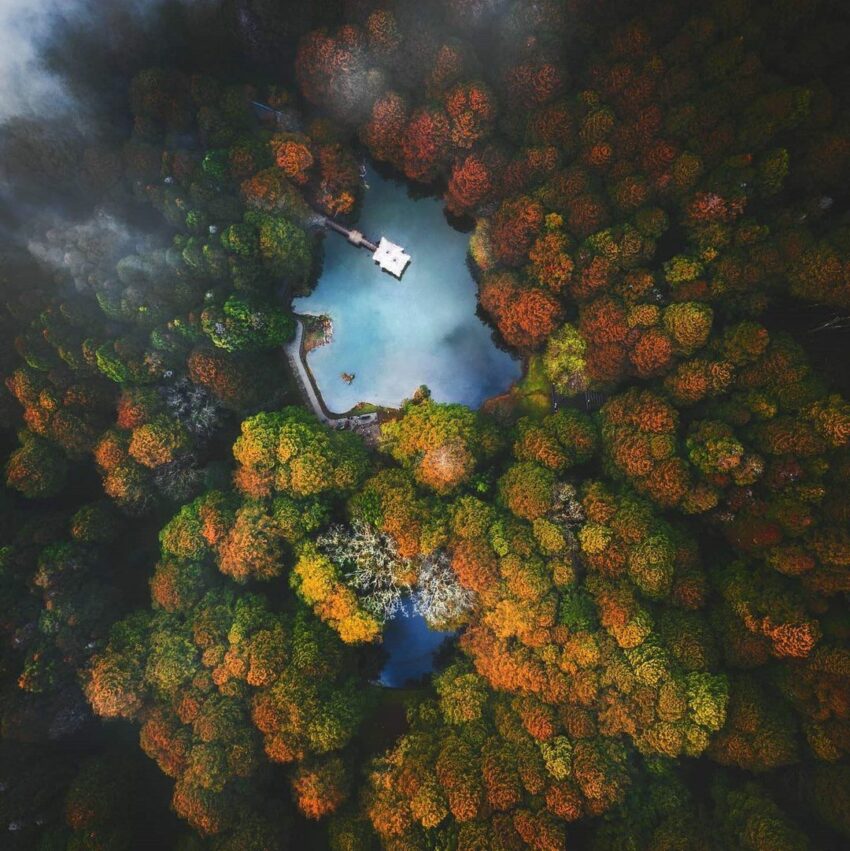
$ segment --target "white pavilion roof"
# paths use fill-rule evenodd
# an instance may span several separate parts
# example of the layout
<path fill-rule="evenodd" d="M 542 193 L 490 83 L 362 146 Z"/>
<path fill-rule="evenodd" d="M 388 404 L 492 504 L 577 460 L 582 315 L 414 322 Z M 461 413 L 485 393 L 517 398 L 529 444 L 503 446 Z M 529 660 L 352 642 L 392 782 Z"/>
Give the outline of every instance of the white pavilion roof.
<path fill-rule="evenodd" d="M 407 266 L 411 261 L 411 257 L 405 253 L 404 249 L 383 237 L 382 236 L 376 250 L 373 255 L 373 260 L 384 270 L 389 272 L 400 279 Z"/>

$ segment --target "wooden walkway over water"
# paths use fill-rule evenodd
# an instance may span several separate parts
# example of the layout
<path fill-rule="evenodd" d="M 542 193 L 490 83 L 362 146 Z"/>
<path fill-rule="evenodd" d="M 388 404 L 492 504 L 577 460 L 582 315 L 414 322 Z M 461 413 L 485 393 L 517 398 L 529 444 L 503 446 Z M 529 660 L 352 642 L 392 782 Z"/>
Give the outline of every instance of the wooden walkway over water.
<path fill-rule="evenodd" d="M 372 254 L 374 260 L 382 269 L 400 280 L 411 259 L 401 246 L 394 243 L 382 236 L 378 244 L 371 241 L 361 232 L 355 229 L 349 229 L 327 217 L 323 217 L 323 223 L 325 227 L 345 237 L 353 246 L 367 248 Z"/>
<path fill-rule="evenodd" d="M 373 253 L 378 250 L 378 246 L 366 238 L 360 231 L 348 229 L 329 218 L 325 218 L 324 223 L 327 228 L 345 237 L 353 245 L 357 247 L 364 247 Z"/>

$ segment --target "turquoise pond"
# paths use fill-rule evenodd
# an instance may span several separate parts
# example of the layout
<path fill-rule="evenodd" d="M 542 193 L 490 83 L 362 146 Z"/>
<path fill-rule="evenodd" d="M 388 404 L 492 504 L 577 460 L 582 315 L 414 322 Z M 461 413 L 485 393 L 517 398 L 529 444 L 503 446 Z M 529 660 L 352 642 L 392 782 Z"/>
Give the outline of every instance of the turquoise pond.
<path fill-rule="evenodd" d="M 444 216 L 440 199 L 409 197 L 405 183 L 384 178 L 369 168 L 362 212 L 356 227 L 377 244 L 381 235 L 402 246 L 413 259 L 400 281 L 379 269 L 366 249 L 352 247 L 342 235 L 327 232 L 324 243 L 324 264 L 321 277 L 312 295 L 293 301 L 296 313 L 326 314 L 333 321 L 333 341 L 311 352 L 306 359 L 329 409 L 341 414 L 361 401 L 396 407 L 422 384 L 428 385 L 435 401 L 463 403 L 476 409 L 485 399 L 505 391 L 521 374 L 521 362 L 493 345 L 491 330 L 476 315 L 476 288 L 466 263 L 469 236 L 452 228 Z M 350 386 L 340 378 L 343 372 L 356 375 Z"/>

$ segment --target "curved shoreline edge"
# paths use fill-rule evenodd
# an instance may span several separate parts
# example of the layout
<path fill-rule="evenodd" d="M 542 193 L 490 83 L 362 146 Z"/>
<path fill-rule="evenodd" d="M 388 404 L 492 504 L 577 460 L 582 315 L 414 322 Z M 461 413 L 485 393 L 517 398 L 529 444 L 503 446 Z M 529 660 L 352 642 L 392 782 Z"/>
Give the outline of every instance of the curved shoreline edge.
<path fill-rule="evenodd" d="M 300 315 L 292 314 L 296 324 L 296 331 L 294 339 L 284 345 L 284 351 L 300 390 L 315 414 L 321 421 L 327 424 L 332 424 L 346 417 L 347 413 L 334 413 L 326 405 L 313 375 L 307 364 L 304 346 L 304 324 Z"/>
<path fill-rule="evenodd" d="M 340 413 L 331 411 L 326 404 L 313 374 L 307 362 L 307 353 L 305 349 L 305 328 L 301 314 L 292 314 L 296 327 L 295 338 L 283 346 L 284 352 L 302 395 L 319 420 L 332 427 L 349 418 L 358 416 L 356 406 L 345 412 Z M 528 371 L 528 357 L 522 357 L 522 375 L 510 385 L 504 392 L 484 400 L 478 410 L 483 409 L 490 400 L 496 399 L 508 393 L 518 383 L 524 379 Z M 383 410 L 398 410 L 383 408 Z"/>

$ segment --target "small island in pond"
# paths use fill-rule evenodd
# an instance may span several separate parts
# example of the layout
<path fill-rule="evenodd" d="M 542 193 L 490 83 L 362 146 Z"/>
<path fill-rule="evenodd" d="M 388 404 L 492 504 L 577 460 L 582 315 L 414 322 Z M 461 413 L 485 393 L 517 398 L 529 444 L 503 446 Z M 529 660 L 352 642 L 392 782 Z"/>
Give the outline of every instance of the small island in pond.
<path fill-rule="evenodd" d="M 303 343 L 304 353 L 306 354 L 322 346 L 328 345 L 332 342 L 333 336 L 333 325 L 329 316 L 325 315 L 302 314 L 300 317 L 304 325 L 304 336 Z"/>

